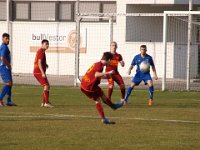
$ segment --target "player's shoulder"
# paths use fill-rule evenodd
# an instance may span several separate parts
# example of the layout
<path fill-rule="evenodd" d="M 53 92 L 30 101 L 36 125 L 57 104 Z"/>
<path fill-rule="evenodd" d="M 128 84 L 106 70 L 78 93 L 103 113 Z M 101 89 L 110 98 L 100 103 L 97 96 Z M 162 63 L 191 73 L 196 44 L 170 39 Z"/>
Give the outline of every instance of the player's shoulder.
<path fill-rule="evenodd" d="M 43 49 L 41 48 L 40 47 L 37 51 L 37 53 L 44 53 Z"/>
<path fill-rule="evenodd" d="M 148 54 L 146 54 L 146 57 L 152 59 L 152 56 Z"/>
<path fill-rule="evenodd" d="M 123 56 L 121 54 L 116 52 L 116 56 L 121 57 Z"/>
<path fill-rule="evenodd" d="M 141 54 L 137 54 L 137 56 L 136 54 L 134 58 L 137 59 L 141 57 Z"/>
<path fill-rule="evenodd" d="M 8 46 L 7 48 L 7 45 L 2 43 L 0 47 L 1 50 L 7 50 Z"/>
<path fill-rule="evenodd" d="M 102 65 L 101 61 L 94 63 L 94 66 L 102 66 L 103 64 Z"/>
<path fill-rule="evenodd" d="M 103 63 L 102 65 L 101 61 L 94 63 L 94 68 L 98 69 L 103 68 Z"/>

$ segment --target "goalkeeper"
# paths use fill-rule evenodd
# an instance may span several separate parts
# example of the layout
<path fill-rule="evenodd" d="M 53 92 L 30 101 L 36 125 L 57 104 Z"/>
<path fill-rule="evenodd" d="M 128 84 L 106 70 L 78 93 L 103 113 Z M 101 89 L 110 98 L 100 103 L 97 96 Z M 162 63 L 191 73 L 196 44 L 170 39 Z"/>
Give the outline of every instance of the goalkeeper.
<path fill-rule="evenodd" d="M 136 55 L 132 61 L 131 65 L 128 71 L 128 75 L 132 74 L 131 73 L 131 71 L 135 65 L 137 66 L 136 73 L 133 79 L 132 78 L 132 82 L 126 93 L 124 100 L 124 105 L 127 105 L 128 98 L 130 95 L 134 87 L 140 84 L 142 80 L 145 84 L 146 86 L 148 83 L 149 89 L 149 101 L 148 105 L 151 106 L 153 105 L 153 98 L 154 88 L 152 79 L 150 74 L 150 66 L 152 66 L 152 68 L 155 81 L 156 80 L 158 79 L 155 66 L 153 60 L 151 56 L 146 53 L 147 52 L 147 48 L 146 45 L 141 45 L 140 48 L 140 54 Z M 141 64 L 146 64 L 149 68 L 145 70 L 142 70 L 142 68 Z"/>

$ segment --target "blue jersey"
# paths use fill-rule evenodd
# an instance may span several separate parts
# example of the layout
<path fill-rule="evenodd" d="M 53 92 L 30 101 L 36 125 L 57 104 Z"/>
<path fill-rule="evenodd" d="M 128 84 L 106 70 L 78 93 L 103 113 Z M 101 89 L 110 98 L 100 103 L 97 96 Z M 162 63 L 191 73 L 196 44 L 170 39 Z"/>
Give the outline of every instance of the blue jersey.
<path fill-rule="evenodd" d="M 0 47 L 0 57 L 5 57 L 8 63 L 10 64 L 11 63 L 10 52 L 8 46 L 6 44 L 2 43 L 2 45 Z M 1 59 L 0 60 L 0 66 L 5 66 L 5 63 L 4 65 Z"/>
<path fill-rule="evenodd" d="M 146 54 L 145 57 L 142 57 L 141 54 L 139 54 L 135 56 L 132 61 L 131 66 L 135 66 L 136 65 L 137 66 L 136 73 L 139 73 L 140 71 L 140 65 L 143 61 L 147 62 L 153 67 L 154 67 L 154 63 L 152 57 L 150 55 Z M 148 73 L 151 71 L 147 72 Z"/>

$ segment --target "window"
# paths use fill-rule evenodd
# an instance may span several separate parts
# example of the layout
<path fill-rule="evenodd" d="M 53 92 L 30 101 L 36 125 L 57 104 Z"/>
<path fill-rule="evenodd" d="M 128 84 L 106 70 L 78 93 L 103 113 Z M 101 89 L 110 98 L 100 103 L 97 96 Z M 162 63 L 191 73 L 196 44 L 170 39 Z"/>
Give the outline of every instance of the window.
<path fill-rule="evenodd" d="M 13 0 L 12 3 L 12 20 L 17 21 L 48 21 L 53 22 L 57 21 L 70 22 L 75 22 L 75 10 L 76 4 L 75 6 L 75 1 L 30 1 L 25 0 L 23 1 Z M 108 1 L 110 2 L 102 1 L 104 2 L 98 1 L 81 1 L 79 5 L 80 11 L 80 13 L 116 13 L 116 2 L 112 1 L 114 2 Z M 6 20 L 6 2 L 2 0 L 0 0 L 0 20 Z M 90 18 L 85 18 L 81 20 L 87 22 L 103 22 L 108 21 L 108 19 Z M 114 17 L 114 22 L 116 19 L 116 17 Z"/>
<path fill-rule="evenodd" d="M 13 3 L 14 7 L 13 20 L 24 20 L 24 21 L 26 20 L 30 20 L 30 12 L 29 14 L 30 3 L 26 2 L 15 2 L 17 3 Z"/>
<path fill-rule="evenodd" d="M 0 1 L 0 20 L 6 20 L 6 2 L 2 1 Z"/>
<path fill-rule="evenodd" d="M 34 21 L 56 21 L 56 3 L 54 2 L 31 2 L 31 20 Z"/>
<path fill-rule="evenodd" d="M 100 13 L 100 3 L 98 2 L 81 2 L 79 5 L 80 14 L 81 13 Z M 95 21 L 93 22 L 99 21 L 99 18 L 91 19 L 84 18 L 86 19 L 82 19 L 82 21 L 86 21 L 87 23 L 87 21 L 91 22 Z"/>
<path fill-rule="evenodd" d="M 73 10 L 74 6 L 73 8 L 74 3 L 59 3 L 59 20 L 62 21 L 73 21 L 74 15 L 74 8 Z"/>
<path fill-rule="evenodd" d="M 102 6 L 102 12 L 105 13 L 116 13 L 117 11 L 116 3 L 103 3 Z M 113 17 L 113 21 L 116 22 L 116 17 Z M 104 19 L 102 20 L 107 20 L 107 21 L 110 19 Z"/>
<path fill-rule="evenodd" d="M 116 3 L 103 3 L 103 13 L 116 13 L 116 8 L 117 10 L 116 6 Z"/>
<path fill-rule="evenodd" d="M 126 41 L 129 42 L 162 42 L 163 21 L 163 18 L 158 16 L 154 17 L 156 16 L 149 17 L 145 16 L 137 17 L 128 16 L 127 18 L 126 16 Z"/>

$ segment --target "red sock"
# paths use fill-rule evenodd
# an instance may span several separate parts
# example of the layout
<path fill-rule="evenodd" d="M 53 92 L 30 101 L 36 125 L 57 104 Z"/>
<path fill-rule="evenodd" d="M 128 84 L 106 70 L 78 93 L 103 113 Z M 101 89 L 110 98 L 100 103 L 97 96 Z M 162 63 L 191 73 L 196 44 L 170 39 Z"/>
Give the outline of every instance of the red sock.
<path fill-rule="evenodd" d="M 42 95 L 42 99 L 43 101 L 41 102 L 45 103 L 45 100 L 44 91 Z"/>
<path fill-rule="evenodd" d="M 45 90 L 43 92 L 43 98 L 45 102 L 45 103 L 49 103 L 49 91 Z"/>
<path fill-rule="evenodd" d="M 104 112 L 101 104 L 102 103 L 96 102 L 96 108 L 100 117 L 103 118 L 105 118 Z"/>
<path fill-rule="evenodd" d="M 111 96 L 113 91 L 113 88 L 108 88 L 108 99 L 111 100 Z"/>
<path fill-rule="evenodd" d="M 125 88 L 120 88 L 121 92 L 121 98 L 124 99 L 125 97 Z"/>

